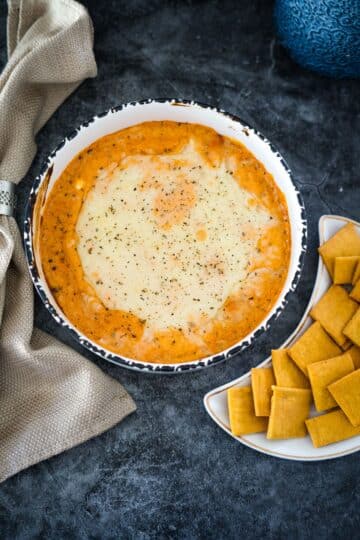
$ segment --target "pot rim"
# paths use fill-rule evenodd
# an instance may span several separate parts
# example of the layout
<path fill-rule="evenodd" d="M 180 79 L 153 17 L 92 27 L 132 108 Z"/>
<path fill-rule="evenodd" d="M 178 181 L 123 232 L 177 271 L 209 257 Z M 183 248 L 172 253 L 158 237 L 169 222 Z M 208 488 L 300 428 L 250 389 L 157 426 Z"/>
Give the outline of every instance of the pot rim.
<path fill-rule="evenodd" d="M 39 173 L 34 180 L 25 210 L 24 233 L 24 244 L 26 257 L 31 277 L 36 290 L 47 309 L 55 320 L 79 343 L 91 352 L 112 363 L 135 371 L 167 374 L 187 372 L 202 369 L 217 364 L 233 357 L 247 348 L 261 335 L 268 331 L 287 305 L 290 295 L 294 293 L 299 282 L 303 267 L 307 245 L 307 223 L 304 203 L 301 194 L 296 185 L 290 168 L 285 160 L 273 144 L 260 132 L 242 120 L 240 116 L 229 113 L 221 109 L 193 100 L 170 98 L 157 98 L 129 102 L 109 109 L 92 117 L 62 139 L 56 147 L 42 163 Z M 295 193 L 300 212 L 301 228 L 301 247 L 292 281 L 285 290 L 280 293 L 277 303 L 282 299 L 270 317 L 268 316 L 251 332 L 235 344 L 221 352 L 200 359 L 187 362 L 170 364 L 145 362 L 125 357 L 105 349 L 88 338 L 73 325 L 62 312 L 54 300 L 51 300 L 43 285 L 43 280 L 38 270 L 33 245 L 32 217 L 38 191 L 58 152 L 68 143 L 78 135 L 79 131 L 86 128 L 98 119 L 120 111 L 131 106 L 148 105 L 154 103 L 167 103 L 174 105 L 194 106 L 210 110 L 223 116 L 241 125 L 243 132 L 250 131 L 264 143 L 266 144 L 278 160 L 288 176 Z"/>

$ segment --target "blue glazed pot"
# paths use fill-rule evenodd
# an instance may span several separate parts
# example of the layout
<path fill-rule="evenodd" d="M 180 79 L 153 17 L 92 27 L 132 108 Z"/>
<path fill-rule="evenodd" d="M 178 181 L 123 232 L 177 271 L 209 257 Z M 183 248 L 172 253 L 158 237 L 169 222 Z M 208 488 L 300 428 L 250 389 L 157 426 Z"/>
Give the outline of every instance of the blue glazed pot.
<path fill-rule="evenodd" d="M 282 44 L 289 52 L 292 58 L 303 66 L 326 75 L 339 78 L 360 78 L 360 0 L 276 0 L 274 15 L 276 30 Z"/>

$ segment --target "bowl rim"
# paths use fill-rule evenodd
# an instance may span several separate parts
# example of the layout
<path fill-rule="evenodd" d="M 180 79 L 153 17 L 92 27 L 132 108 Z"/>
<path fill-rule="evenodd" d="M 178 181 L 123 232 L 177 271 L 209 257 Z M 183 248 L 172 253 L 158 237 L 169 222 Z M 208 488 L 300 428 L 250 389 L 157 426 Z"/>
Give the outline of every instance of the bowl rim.
<path fill-rule="evenodd" d="M 50 154 L 42 162 L 39 173 L 35 178 L 25 208 L 24 230 L 23 235 L 26 258 L 31 278 L 37 292 L 47 309 L 55 320 L 79 343 L 89 351 L 112 363 L 135 371 L 166 374 L 181 373 L 202 369 L 222 362 L 235 356 L 247 348 L 261 335 L 268 331 L 287 305 L 290 297 L 295 291 L 300 279 L 303 268 L 307 246 L 307 222 L 304 202 L 301 194 L 294 180 L 292 172 L 286 161 L 274 145 L 260 132 L 239 116 L 210 105 L 194 100 L 171 98 L 155 98 L 129 102 L 113 107 L 95 115 L 65 136 Z M 73 325 L 62 312 L 60 306 L 56 308 L 50 299 L 43 285 L 43 280 L 38 270 L 33 246 L 32 217 L 38 191 L 58 152 L 80 132 L 98 119 L 120 111 L 131 106 L 146 105 L 154 103 L 165 103 L 199 107 L 221 115 L 241 125 L 243 132 L 250 131 L 265 143 L 280 162 L 288 176 L 294 190 L 300 212 L 301 230 L 301 246 L 300 253 L 296 262 L 296 269 L 292 280 L 286 290 L 281 293 L 283 298 L 270 318 L 265 317 L 258 326 L 238 342 L 221 352 L 200 359 L 187 362 L 167 364 L 163 363 L 151 363 L 125 357 L 105 349 L 88 338 Z"/>

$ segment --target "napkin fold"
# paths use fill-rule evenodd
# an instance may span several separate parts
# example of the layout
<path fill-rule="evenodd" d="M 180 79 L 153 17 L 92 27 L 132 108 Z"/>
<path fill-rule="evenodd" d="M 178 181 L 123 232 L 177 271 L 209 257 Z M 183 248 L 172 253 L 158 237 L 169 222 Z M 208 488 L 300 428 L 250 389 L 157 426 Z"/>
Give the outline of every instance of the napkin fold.
<path fill-rule="evenodd" d="M 46 334 L 33 327 L 33 289 L 22 247 L 20 233 L 13 217 L 0 216 L 0 482 L 31 465 L 78 444 L 106 430 L 136 409 L 135 404 L 120 384 L 106 375 L 92 363 Z M 65 98 L 87 77 L 94 77 L 97 72 L 93 51 L 93 30 L 91 21 L 85 7 L 72 0 L 8 0 L 8 62 L 0 77 L 0 179 L 18 183 L 28 170 L 36 151 L 35 135 Z"/>

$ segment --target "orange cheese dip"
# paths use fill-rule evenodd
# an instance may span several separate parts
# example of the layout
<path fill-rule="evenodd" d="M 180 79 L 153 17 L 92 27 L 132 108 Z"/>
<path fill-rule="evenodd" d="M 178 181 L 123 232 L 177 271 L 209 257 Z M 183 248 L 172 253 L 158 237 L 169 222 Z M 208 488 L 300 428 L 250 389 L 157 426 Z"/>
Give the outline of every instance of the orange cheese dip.
<path fill-rule="evenodd" d="M 282 290 L 288 271 L 290 251 L 290 226 L 285 198 L 264 166 L 240 143 L 218 134 L 211 129 L 200 125 L 163 121 L 140 124 L 106 136 L 96 141 L 73 159 L 55 183 L 41 208 L 34 209 L 41 216 L 37 240 L 44 273 L 55 300 L 71 323 L 91 340 L 106 349 L 126 357 L 154 363 L 175 363 L 192 361 L 223 351 L 236 343 L 257 327 L 270 311 Z"/>

